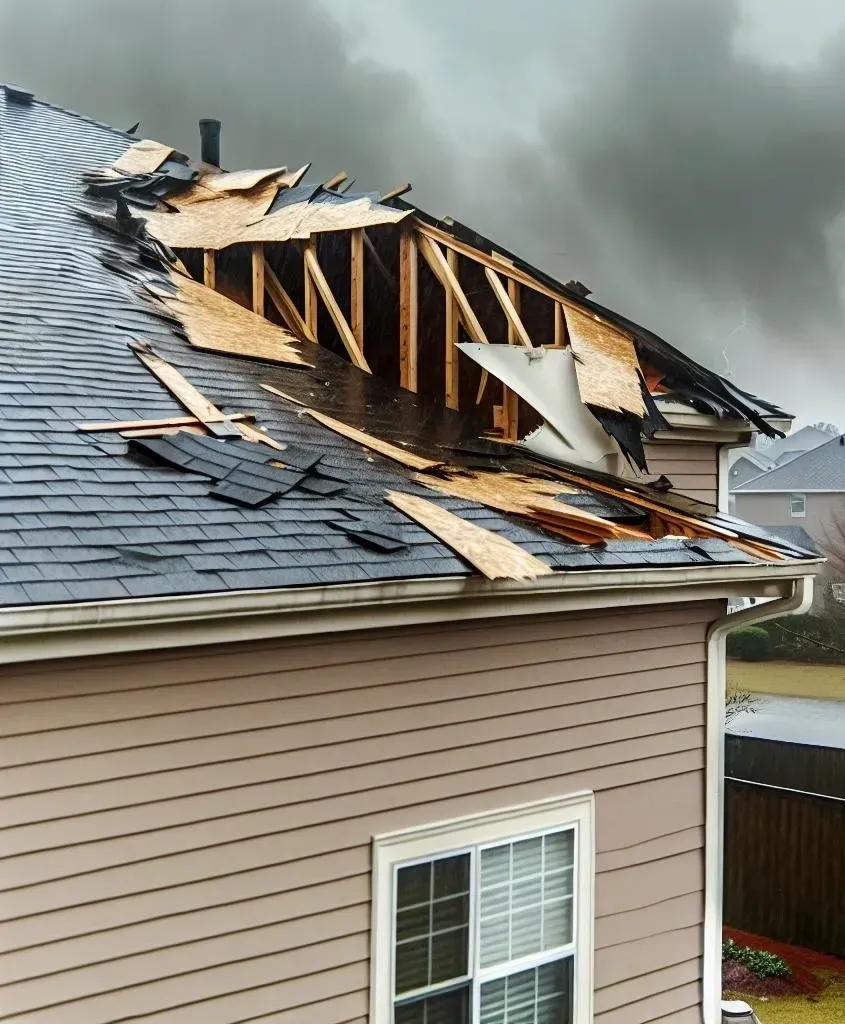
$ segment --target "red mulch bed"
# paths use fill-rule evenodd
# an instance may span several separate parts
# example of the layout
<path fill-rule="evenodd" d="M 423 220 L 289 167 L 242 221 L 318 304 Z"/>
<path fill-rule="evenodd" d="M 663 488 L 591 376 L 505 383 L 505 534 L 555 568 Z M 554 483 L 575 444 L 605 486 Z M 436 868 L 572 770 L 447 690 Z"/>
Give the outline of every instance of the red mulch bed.
<path fill-rule="evenodd" d="M 730 984 L 723 985 L 726 990 L 738 991 L 755 996 L 761 995 L 770 996 L 795 993 L 815 994 L 825 986 L 824 972 L 845 976 L 845 961 L 834 957 L 725 926 L 723 930 L 723 938 L 732 938 L 736 943 L 780 955 L 792 969 L 791 979 L 759 979 L 749 971 L 747 973 L 754 982 L 754 987 Z M 761 986 L 775 986 L 786 985 L 786 990 L 763 989 L 757 990 Z M 748 970 L 741 965 L 730 963 L 724 965 L 723 969 L 739 967 L 743 971 Z"/>
<path fill-rule="evenodd" d="M 723 992 L 739 993 L 745 996 L 763 997 L 767 998 L 799 994 L 802 990 L 796 985 L 794 978 L 777 978 L 771 977 L 761 978 L 756 975 L 746 966 L 735 961 L 723 962 L 722 971 L 722 988 Z"/>

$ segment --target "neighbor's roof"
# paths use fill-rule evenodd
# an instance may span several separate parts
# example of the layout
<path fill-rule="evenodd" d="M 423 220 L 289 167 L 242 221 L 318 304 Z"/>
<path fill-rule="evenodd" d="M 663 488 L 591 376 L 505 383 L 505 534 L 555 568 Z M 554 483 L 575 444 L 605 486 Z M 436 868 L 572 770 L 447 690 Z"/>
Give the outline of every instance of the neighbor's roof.
<path fill-rule="evenodd" d="M 765 492 L 791 492 L 814 491 L 834 492 L 845 491 L 845 434 L 834 438 L 797 456 L 786 463 L 753 478 L 735 488 L 737 493 Z"/>
<path fill-rule="evenodd" d="M 486 542 L 509 540 L 537 571 L 777 561 L 802 554 L 762 532 L 689 502 L 646 496 L 644 488 L 547 472 L 502 447 L 479 442 L 467 418 L 382 383 L 320 346 L 278 336 L 298 365 L 288 366 L 229 356 L 189 343 L 194 324 L 205 317 L 217 333 L 229 322 L 234 337 L 247 310 L 183 279 L 175 298 L 172 272 L 139 239 L 109 232 L 76 212 L 84 197 L 83 174 L 116 161 L 134 141 L 121 132 L 42 102 L 12 102 L 0 92 L 0 548 L 0 604 L 6 606 L 472 574 L 475 563 L 454 553 L 436 516 L 423 529 L 414 498 L 485 530 Z M 91 429 L 90 422 L 183 418 L 186 411 L 173 395 L 186 383 L 213 414 L 176 433 L 128 439 L 115 429 Z M 397 446 L 389 459 L 348 436 L 350 424 Z M 345 421 L 344 425 L 314 420 L 321 410 Z M 257 445 L 232 436 L 239 421 Z M 256 338 L 262 331 L 248 319 L 243 331 Z M 267 392 L 267 383 L 295 401 Z"/>
<path fill-rule="evenodd" d="M 780 462 L 785 458 L 794 458 L 797 453 L 810 450 L 820 445 L 828 442 L 835 433 L 822 430 L 813 425 L 808 425 L 773 441 L 758 452 L 776 463 Z"/>

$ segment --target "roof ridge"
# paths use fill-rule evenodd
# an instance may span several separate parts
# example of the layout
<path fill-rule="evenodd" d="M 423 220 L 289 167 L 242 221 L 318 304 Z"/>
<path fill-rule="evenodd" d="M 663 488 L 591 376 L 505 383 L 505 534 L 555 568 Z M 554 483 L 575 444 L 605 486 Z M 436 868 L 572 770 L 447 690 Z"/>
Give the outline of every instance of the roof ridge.
<path fill-rule="evenodd" d="M 77 119 L 83 122 L 110 132 L 122 138 L 132 140 L 136 137 L 111 125 L 74 110 L 60 106 L 37 96 L 33 93 L 30 103 L 39 104 L 51 110 Z M 4 88 L 8 86 L 13 87 L 13 83 L 3 81 L 0 86 Z"/>

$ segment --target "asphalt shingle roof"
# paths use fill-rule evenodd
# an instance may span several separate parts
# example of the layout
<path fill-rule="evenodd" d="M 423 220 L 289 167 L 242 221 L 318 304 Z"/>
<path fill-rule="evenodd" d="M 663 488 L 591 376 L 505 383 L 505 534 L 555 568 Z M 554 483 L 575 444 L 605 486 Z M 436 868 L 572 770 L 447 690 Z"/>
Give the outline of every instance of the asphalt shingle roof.
<path fill-rule="evenodd" d="M 554 567 L 575 569 L 752 562 L 751 558 L 722 541 L 611 541 L 599 548 L 571 543 L 468 501 L 437 496 L 413 481 L 410 472 L 319 426 L 258 386 L 267 380 L 302 398 L 344 390 L 373 407 L 384 400 L 384 385 L 315 345 L 314 369 L 288 369 L 193 349 L 172 323 L 139 298 L 134 284 L 103 264 L 104 255 L 131 263 L 139 258 L 131 242 L 105 232 L 74 212 L 83 200 L 82 172 L 112 163 L 130 144 L 125 134 L 47 104 L 10 102 L 0 89 L 0 605 L 65 602 L 470 574 L 468 566 L 430 534 L 381 502 L 386 488 L 418 493 L 511 540 Z M 306 493 L 297 487 L 263 508 L 242 508 L 209 495 L 209 481 L 196 473 L 144 459 L 115 433 L 84 433 L 75 428 L 78 421 L 147 419 L 183 415 L 185 411 L 128 348 L 129 340 L 145 339 L 223 411 L 251 411 L 274 438 L 320 454 L 320 470 L 350 484 L 340 495 Z M 397 550 L 377 550 L 356 540 L 357 524 L 373 516 L 402 541 Z M 416 398 L 403 391 L 384 411 L 384 420 L 422 419 Z M 583 499 L 589 511 L 602 511 L 600 495 Z"/>
<path fill-rule="evenodd" d="M 765 492 L 791 492 L 814 491 L 836 492 L 845 491 L 845 434 L 807 451 L 783 465 L 756 476 L 735 488 L 737 493 Z"/>

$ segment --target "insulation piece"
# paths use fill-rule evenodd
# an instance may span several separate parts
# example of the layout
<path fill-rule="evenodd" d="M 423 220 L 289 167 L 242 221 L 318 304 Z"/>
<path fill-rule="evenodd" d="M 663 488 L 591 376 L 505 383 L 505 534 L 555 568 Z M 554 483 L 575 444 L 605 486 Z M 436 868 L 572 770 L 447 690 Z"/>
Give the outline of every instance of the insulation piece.
<path fill-rule="evenodd" d="M 505 538 L 468 522 L 424 498 L 398 492 L 387 492 L 385 500 L 423 527 L 489 579 L 512 579 L 516 580 L 533 579 L 554 572 L 549 566 Z"/>
<path fill-rule="evenodd" d="M 646 414 L 640 386 L 640 368 L 632 338 L 599 318 L 574 307 L 567 306 L 565 313 L 570 344 L 576 356 L 576 373 L 582 402 L 586 405 L 593 405 L 616 412 L 629 412 L 641 418 Z"/>
<path fill-rule="evenodd" d="M 192 346 L 232 355 L 265 360 L 284 364 L 311 365 L 301 355 L 301 342 L 285 329 L 248 310 L 220 293 L 206 287 L 188 277 L 171 273 L 171 279 L 176 289 L 175 295 L 158 288 L 154 293 L 159 303 L 181 323 Z"/>
<path fill-rule="evenodd" d="M 358 443 L 367 448 L 417 471 L 433 470 L 442 464 L 417 455 L 342 422 L 313 409 L 307 408 L 303 411 L 309 416 L 328 428 Z"/>
<path fill-rule="evenodd" d="M 174 153 L 173 149 L 154 140 L 144 139 L 135 143 L 114 162 L 112 166 L 115 170 L 128 174 L 152 174 Z"/>

